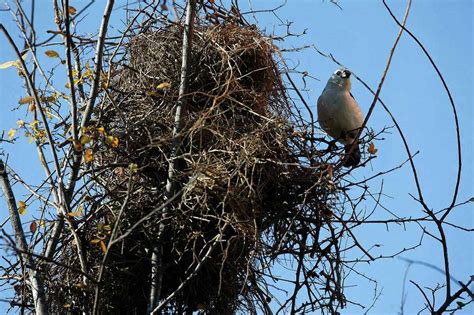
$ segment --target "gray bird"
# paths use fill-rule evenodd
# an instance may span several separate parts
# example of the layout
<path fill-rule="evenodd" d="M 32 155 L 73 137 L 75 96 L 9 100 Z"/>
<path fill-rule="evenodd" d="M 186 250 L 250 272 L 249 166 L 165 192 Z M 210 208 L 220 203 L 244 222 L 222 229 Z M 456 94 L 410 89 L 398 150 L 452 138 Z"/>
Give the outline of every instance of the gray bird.
<path fill-rule="evenodd" d="M 363 116 L 360 108 L 350 91 L 351 90 L 350 71 L 346 69 L 338 69 L 332 75 L 328 81 L 325 88 L 318 100 L 317 106 L 318 114 L 318 120 L 322 128 L 326 133 L 339 142 L 345 145 L 346 154 L 345 167 L 358 166 L 361 156 L 358 143 L 356 143 L 354 149 L 349 153 L 350 150 L 359 130 L 363 124 Z"/>

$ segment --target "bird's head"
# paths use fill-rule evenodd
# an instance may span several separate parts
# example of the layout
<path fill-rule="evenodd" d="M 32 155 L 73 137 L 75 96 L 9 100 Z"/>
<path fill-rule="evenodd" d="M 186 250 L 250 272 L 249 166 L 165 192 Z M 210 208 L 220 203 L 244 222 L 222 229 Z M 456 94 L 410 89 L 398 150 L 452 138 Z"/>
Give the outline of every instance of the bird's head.
<path fill-rule="evenodd" d="M 333 84 L 340 87 L 346 89 L 344 90 L 350 91 L 351 87 L 351 83 L 350 79 L 351 73 L 349 70 L 345 69 L 337 69 L 332 75 L 329 80 L 328 83 Z"/>

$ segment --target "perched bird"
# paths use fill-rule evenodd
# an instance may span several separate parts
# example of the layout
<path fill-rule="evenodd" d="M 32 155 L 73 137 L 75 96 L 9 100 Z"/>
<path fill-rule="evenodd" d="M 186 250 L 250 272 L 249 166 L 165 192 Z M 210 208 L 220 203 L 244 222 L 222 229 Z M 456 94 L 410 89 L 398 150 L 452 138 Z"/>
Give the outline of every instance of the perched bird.
<path fill-rule="evenodd" d="M 351 72 L 346 69 L 338 69 L 332 75 L 328 81 L 325 88 L 318 100 L 317 106 L 318 114 L 318 120 L 322 128 L 326 133 L 339 142 L 345 145 L 346 154 L 344 166 L 347 167 L 358 166 L 361 156 L 358 143 L 355 144 L 351 152 L 352 145 L 359 131 L 363 124 L 363 118 L 361 110 L 358 104 L 350 92 L 351 88 L 351 83 L 350 78 Z"/>

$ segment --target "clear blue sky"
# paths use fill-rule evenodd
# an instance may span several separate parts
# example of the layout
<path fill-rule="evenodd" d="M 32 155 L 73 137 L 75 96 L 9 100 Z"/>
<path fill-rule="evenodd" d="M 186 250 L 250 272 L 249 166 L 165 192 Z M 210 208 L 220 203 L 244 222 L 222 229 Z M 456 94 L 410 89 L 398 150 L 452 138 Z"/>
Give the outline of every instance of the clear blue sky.
<path fill-rule="evenodd" d="M 454 122 L 448 99 L 439 80 L 425 56 L 408 36 L 403 35 L 381 94 L 382 98 L 395 115 L 406 134 L 412 151 L 421 151 L 415 160 L 428 204 L 435 209 L 447 206 L 451 200 L 456 170 L 456 154 Z M 380 1 L 359 0 L 339 1 L 342 11 L 327 0 L 289 0 L 287 5 L 279 11 L 280 17 L 293 22 L 294 32 L 307 29 L 307 35 L 284 44 L 285 47 L 313 44 L 322 51 L 333 54 L 343 64 L 365 80 L 374 90 L 377 86 L 398 29 Z M 442 72 L 451 90 L 458 108 L 462 137 L 464 167 L 459 200 L 464 201 L 474 196 L 472 167 L 474 135 L 473 124 L 473 3 L 468 0 L 438 1 L 418 0 L 413 3 L 407 26 L 424 44 Z M 397 314 L 399 310 L 404 274 L 407 264 L 398 258 L 378 261 L 369 265 L 357 265 L 360 271 L 378 281 L 378 288 L 382 293 L 370 314 Z M 362 226 L 356 231 L 360 241 L 368 248 L 375 244 L 384 244 L 372 253 L 387 255 L 416 244 L 420 236 L 420 228 L 416 226 L 393 226 L 387 231 L 386 226 Z M 407 166 L 382 178 L 386 196 L 382 199 L 382 204 L 400 216 L 415 217 L 422 215 L 421 208 L 408 194 L 416 192 L 411 173 Z M 307 80 L 310 91 L 304 95 L 313 107 L 329 76 L 337 66 L 311 49 L 302 52 L 288 54 L 290 61 L 320 80 Z M 474 272 L 473 235 L 447 228 L 452 275 L 463 282 Z M 15 70 L 2 70 L 0 74 L 0 130 L 8 131 L 23 114 L 9 111 L 25 93 L 19 88 Z M 407 158 L 400 140 L 394 129 L 392 134 L 387 134 L 384 141 L 376 142 L 378 157 L 371 166 L 356 172 L 353 177 L 361 179 L 397 165 Z M 28 179 L 37 180 L 38 165 L 27 161 L 33 150 L 26 145 L 14 147 L 6 145 L 4 149 L 10 153 L 10 163 Z M 442 267 L 440 246 L 425 236 L 423 246 L 401 256 Z M 351 275 L 345 285 L 357 285 L 346 292 L 350 300 L 370 306 L 374 293 L 373 284 Z M 408 273 L 408 279 L 416 281 L 425 286 L 433 286 L 444 281 L 443 274 L 423 266 L 413 264 Z M 472 204 L 455 210 L 448 221 L 472 228 L 474 221 Z M 422 298 L 412 285 L 407 284 L 406 315 L 422 309 Z M 366 114 L 373 97 L 359 82 L 353 82 L 353 94 Z M 103 1 L 96 1 L 87 18 L 87 31 L 96 31 L 103 8 Z M 390 119 L 378 105 L 368 125 L 375 130 L 391 125 Z M 46 8 L 37 18 L 38 37 L 46 39 L 45 29 L 54 29 L 51 25 L 51 11 Z M 406 5 L 405 1 L 388 1 L 396 15 L 401 19 Z M 0 63 L 14 58 L 10 48 L 2 44 L 0 48 Z M 252 0 L 256 8 L 265 8 L 284 1 Z M 273 25 L 276 21 L 271 14 L 259 16 L 260 25 Z M 9 14 L 0 13 L 0 19 L 10 30 L 14 29 Z M 342 314 L 360 314 L 364 311 L 356 307 L 351 307 Z M 376 218 L 390 217 L 381 207 L 376 210 Z M 120 28 L 119 11 L 115 11 L 112 24 Z M 374 192 L 381 186 L 381 178 L 370 183 Z M 70 1 L 78 8 L 89 1 Z M 373 202 L 367 201 L 366 208 L 372 208 Z M 352 252 L 353 257 L 360 256 L 359 252 Z M 433 225 L 426 226 L 434 232 Z M 471 306 L 467 313 L 474 312 Z M 5 209 L 2 201 L 0 209 Z"/>

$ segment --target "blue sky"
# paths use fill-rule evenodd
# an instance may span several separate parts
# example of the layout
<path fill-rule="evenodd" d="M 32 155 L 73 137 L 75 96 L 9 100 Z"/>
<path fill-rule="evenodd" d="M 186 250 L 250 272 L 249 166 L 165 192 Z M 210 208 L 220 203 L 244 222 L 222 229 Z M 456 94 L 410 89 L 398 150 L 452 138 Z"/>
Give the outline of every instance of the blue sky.
<path fill-rule="evenodd" d="M 434 209 L 446 207 L 450 204 L 456 173 L 456 154 L 454 121 L 448 98 L 439 79 L 426 58 L 410 37 L 403 35 L 394 57 L 381 97 L 395 115 L 407 136 L 412 151 L 420 151 L 415 160 L 428 205 Z M 293 32 L 307 30 L 307 35 L 282 44 L 283 47 L 314 45 L 323 52 L 330 53 L 375 89 L 378 83 L 398 29 L 381 2 L 365 0 L 339 1 L 343 11 L 328 1 L 312 0 L 289 0 L 286 6 L 277 12 L 282 19 L 293 21 Z M 428 50 L 443 74 L 456 102 L 460 121 L 463 150 L 463 173 L 458 202 L 474 197 L 473 180 L 473 69 L 473 3 L 467 0 L 439 1 L 418 0 L 413 3 L 407 26 L 421 41 Z M 370 314 L 398 314 L 406 262 L 395 258 L 375 262 L 369 265 L 358 265 L 360 271 L 378 281 L 378 288 L 382 293 Z M 390 226 L 388 232 L 385 226 L 367 225 L 356 229 L 359 240 L 368 248 L 375 244 L 384 244 L 373 253 L 387 255 L 418 243 L 421 232 L 419 226 Z M 422 216 L 421 208 L 408 194 L 417 192 L 408 166 L 383 177 L 384 194 L 382 204 L 400 216 L 411 217 Z M 298 64 L 301 71 L 307 71 L 318 80 L 307 80 L 309 91 L 304 95 L 313 108 L 328 78 L 337 66 L 310 48 L 301 52 L 288 54 L 289 64 Z M 450 252 L 452 276 L 465 282 L 474 272 L 473 235 L 446 227 Z M 376 142 L 378 156 L 371 166 L 354 172 L 354 178 L 359 180 L 398 165 L 407 158 L 400 139 L 394 130 L 385 136 L 385 140 Z M 15 70 L 2 70 L 0 74 L 0 131 L 15 127 L 15 121 L 23 116 L 21 112 L 10 112 L 24 92 L 20 89 Z M 10 162 L 25 178 L 35 181 L 38 165 L 27 160 L 33 152 L 31 146 L 25 144 L 18 146 L 2 146 L 10 155 Z M 426 236 L 421 247 L 401 256 L 442 267 L 440 246 Z M 347 290 L 348 298 L 364 305 L 371 305 L 374 293 L 373 286 L 359 277 L 350 276 L 346 285 L 358 285 Z M 443 275 L 422 265 L 411 265 L 407 279 L 416 281 L 425 286 L 431 286 L 444 281 Z M 474 221 L 472 204 L 455 210 L 448 221 L 472 229 Z M 84 25 L 86 31 L 96 31 L 103 8 L 103 1 L 97 1 L 92 7 Z M 359 82 L 353 82 L 353 94 L 366 114 L 373 97 Z M 411 314 L 422 308 L 420 293 L 407 283 L 406 313 Z M 391 125 L 391 121 L 381 107 L 377 105 L 368 125 L 376 131 Z M 39 38 L 46 38 L 45 29 L 52 29 L 50 9 L 45 8 L 37 18 Z M 401 19 L 406 5 L 405 1 L 388 1 L 395 14 Z M 9 46 L 1 44 L 0 49 L 0 63 L 14 59 Z M 277 23 L 271 13 L 258 16 L 260 24 L 270 30 L 270 25 Z M 266 8 L 283 1 L 265 0 L 253 0 L 255 8 Z M 9 14 L 0 13 L 0 20 L 10 31 L 14 29 Z M 357 307 L 350 307 L 342 314 L 360 314 L 364 311 Z M 112 19 L 113 26 L 121 27 L 118 9 Z M 380 218 L 390 217 L 382 208 L 378 208 L 375 217 Z M 370 183 L 373 190 L 379 189 L 382 178 Z M 71 1 L 78 9 L 89 1 Z M 369 199 L 365 206 L 370 208 L 374 205 Z M 431 231 L 435 231 L 433 226 L 426 225 Z M 474 312 L 473 306 L 466 313 Z"/>

